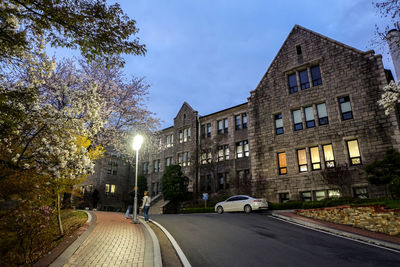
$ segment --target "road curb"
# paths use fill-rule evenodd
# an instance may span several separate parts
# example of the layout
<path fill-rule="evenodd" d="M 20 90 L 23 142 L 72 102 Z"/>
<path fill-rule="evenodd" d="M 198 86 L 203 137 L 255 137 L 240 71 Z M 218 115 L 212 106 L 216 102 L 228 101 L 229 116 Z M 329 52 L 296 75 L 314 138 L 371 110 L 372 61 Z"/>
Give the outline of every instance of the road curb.
<path fill-rule="evenodd" d="M 150 235 L 152 240 L 153 248 L 153 258 L 154 266 L 157 267 L 162 267 L 161 251 L 158 239 L 155 234 L 153 230 L 150 227 L 143 219 L 140 215 L 139 219 L 142 225 L 143 225 Z"/>
<path fill-rule="evenodd" d="M 297 224 L 301 226 L 304 226 L 308 228 L 315 229 L 325 232 L 331 233 L 340 236 L 358 241 L 362 241 L 362 242 L 395 250 L 398 252 L 400 251 L 400 245 L 364 236 L 353 233 L 343 231 L 317 224 L 290 217 L 285 216 L 278 213 L 272 212 L 271 216 L 279 219 Z"/>
<path fill-rule="evenodd" d="M 57 256 L 56 260 L 49 265 L 51 267 L 57 267 L 62 266 L 67 263 L 70 258 L 86 239 L 96 226 L 96 215 L 93 213 L 89 212 L 85 210 L 80 210 L 86 212 L 88 218 L 86 222 L 87 223 L 91 223 L 87 230 L 84 232 L 58 257 Z"/>
<path fill-rule="evenodd" d="M 153 220 L 151 220 L 151 222 L 161 229 L 167 237 L 171 243 L 175 250 L 181 262 L 184 267 L 191 267 L 191 265 L 187 258 L 178 244 L 172 235 L 160 224 Z"/>

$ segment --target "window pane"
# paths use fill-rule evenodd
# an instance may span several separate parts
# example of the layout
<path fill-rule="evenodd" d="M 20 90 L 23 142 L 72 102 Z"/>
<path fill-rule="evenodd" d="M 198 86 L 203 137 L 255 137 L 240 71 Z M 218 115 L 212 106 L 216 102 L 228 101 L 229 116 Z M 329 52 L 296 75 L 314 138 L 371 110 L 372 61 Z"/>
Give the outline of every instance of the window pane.
<path fill-rule="evenodd" d="M 307 164 L 306 151 L 305 149 L 300 149 L 302 150 L 298 150 L 298 157 L 299 165 L 302 165 Z"/>
<path fill-rule="evenodd" d="M 249 145 L 247 140 L 245 140 L 244 142 L 243 140 L 244 146 L 244 156 L 247 157 L 249 156 Z"/>
<path fill-rule="evenodd" d="M 324 103 L 320 104 L 318 104 L 317 107 L 318 117 L 320 118 L 327 117 L 326 104 Z"/>
<path fill-rule="evenodd" d="M 313 84 L 313 86 L 316 86 L 322 84 L 321 75 L 319 66 L 315 66 L 310 68 L 311 72 L 311 73 Z"/>
<path fill-rule="evenodd" d="M 358 145 L 358 141 L 357 140 L 347 141 L 348 147 L 350 158 L 359 157 L 360 157 L 360 154 Z"/>
<path fill-rule="evenodd" d="M 312 147 L 311 149 L 310 147 L 311 158 L 311 162 L 314 163 L 319 163 L 320 161 L 320 159 L 318 147 Z"/>
<path fill-rule="evenodd" d="M 309 88 L 310 86 L 309 82 L 307 69 L 302 71 L 299 74 L 300 78 L 301 88 L 302 90 L 305 89 Z"/>
<path fill-rule="evenodd" d="M 315 198 L 317 201 L 320 200 L 325 199 L 325 191 L 323 190 L 319 191 L 315 191 Z"/>
<path fill-rule="evenodd" d="M 305 109 L 305 113 L 306 121 L 309 121 L 314 120 L 314 116 L 313 107 L 306 107 Z"/>
<path fill-rule="evenodd" d="M 340 196 L 340 191 L 338 190 L 328 190 L 328 197 L 331 198 L 339 198 Z"/>
<path fill-rule="evenodd" d="M 243 115 L 242 113 L 242 118 L 243 128 L 247 128 L 247 115 L 245 112 Z"/>
<path fill-rule="evenodd" d="M 295 124 L 300 123 L 302 122 L 301 113 L 301 111 L 299 110 L 294 110 L 293 113 L 293 119 Z"/>
<path fill-rule="evenodd" d="M 279 166 L 280 168 L 285 167 L 287 167 L 286 158 L 286 154 L 284 153 L 278 153 Z"/>
<path fill-rule="evenodd" d="M 221 132 L 222 132 L 223 126 L 223 121 L 221 120 L 219 121 L 218 122 L 218 131 Z"/>
<path fill-rule="evenodd" d="M 345 103 L 341 103 L 341 109 L 342 113 L 344 113 L 350 111 L 351 111 L 351 107 L 350 102 L 343 102 Z"/>
<path fill-rule="evenodd" d="M 111 191 L 109 192 L 114 193 L 115 193 L 115 185 L 113 185 L 115 184 L 111 185 Z"/>
<path fill-rule="evenodd" d="M 296 73 L 293 74 L 288 76 L 289 91 L 290 93 L 297 92 L 298 90 L 297 82 Z"/>
<path fill-rule="evenodd" d="M 236 130 L 242 129 L 241 128 L 241 117 L 240 115 L 236 115 L 235 118 L 235 124 Z"/>
<path fill-rule="evenodd" d="M 331 144 L 327 145 L 324 145 L 323 148 L 325 161 L 332 161 L 334 160 L 333 149 Z"/>
<path fill-rule="evenodd" d="M 282 114 L 277 114 L 279 115 L 275 115 L 275 124 L 276 128 L 280 128 L 284 126 L 283 125 Z"/>

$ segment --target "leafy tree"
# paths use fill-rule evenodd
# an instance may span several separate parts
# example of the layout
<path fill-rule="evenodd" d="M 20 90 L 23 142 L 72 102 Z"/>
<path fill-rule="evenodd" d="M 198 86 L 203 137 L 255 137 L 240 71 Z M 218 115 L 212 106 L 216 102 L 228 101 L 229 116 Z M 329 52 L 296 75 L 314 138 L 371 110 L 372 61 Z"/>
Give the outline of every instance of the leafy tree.
<path fill-rule="evenodd" d="M 349 170 L 349 168 L 347 164 L 342 164 L 344 165 L 339 165 L 334 168 L 326 168 L 320 173 L 322 178 L 328 185 L 332 185 L 338 187 L 339 187 L 342 196 L 347 197 L 351 197 L 351 186 L 353 182 L 353 178 Z"/>
<path fill-rule="evenodd" d="M 135 20 L 130 19 L 122 10 L 119 4 L 107 5 L 106 0 L 3 0 L 0 4 L 0 58 L 9 62 L 23 57 L 26 51 L 31 52 L 34 47 L 41 43 L 43 38 L 54 47 L 65 47 L 73 49 L 79 48 L 82 55 L 89 60 L 101 59 L 111 64 L 124 64 L 118 56 L 122 53 L 144 55 L 146 51 L 145 46 L 139 43 L 139 38 L 131 40 L 130 37 L 138 32 Z"/>
<path fill-rule="evenodd" d="M 165 199 L 173 201 L 177 201 L 182 200 L 185 196 L 187 192 L 188 178 L 184 176 L 181 170 L 181 166 L 177 165 L 171 165 L 166 168 L 166 170 L 162 178 L 162 189 L 163 195 Z"/>
<path fill-rule="evenodd" d="M 374 161 L 365 167 L 365 169 L 369 183 L 376 185 L 386 185 L 387 189 L 392 197 L 400 197 L 400 153 L 393 149 L 389 149 L 386 153 L 383 158 L 384 159 Z"/>

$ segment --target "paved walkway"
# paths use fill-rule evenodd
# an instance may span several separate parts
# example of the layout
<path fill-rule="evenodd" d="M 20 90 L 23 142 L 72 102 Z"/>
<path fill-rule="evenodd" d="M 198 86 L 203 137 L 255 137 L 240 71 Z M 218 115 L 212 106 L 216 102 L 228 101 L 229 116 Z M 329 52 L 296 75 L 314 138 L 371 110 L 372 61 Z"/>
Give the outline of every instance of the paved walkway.
<path fill-rule="evenodd" d="M 64 266 L 144 266 L 145 242 L 145 238 L 143 230 L 140 224 L 132 224 L 130 220 L 126 220 L 123 213 L 105 212 L 98 212 L 94 212 L 96 217 L 96 226 L 83 243 L 79 247 Z"/>

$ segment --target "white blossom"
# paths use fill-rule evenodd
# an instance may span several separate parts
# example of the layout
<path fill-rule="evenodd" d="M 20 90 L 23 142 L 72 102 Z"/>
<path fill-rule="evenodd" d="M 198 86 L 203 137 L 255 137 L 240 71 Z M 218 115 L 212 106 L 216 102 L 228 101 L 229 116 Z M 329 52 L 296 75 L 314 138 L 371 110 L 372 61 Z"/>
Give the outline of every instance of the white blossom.
<path fill-rule="evenodd" d="M 388 85 L 384 86 L 383 91 L 384 91 L 382 95 L 380 100 L 378 102 L 379 105 L 384 108 L 386 116 L 387 115 L 388 115 L 393 111 L 395 110 L 396 104 L 400 103 L 400 81 L 397 82 L 397 84 L 393 81 L 391 81 Z"/>

